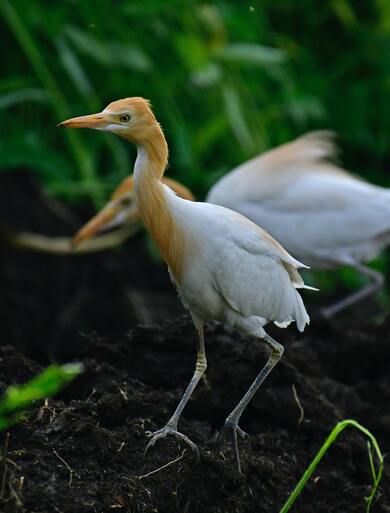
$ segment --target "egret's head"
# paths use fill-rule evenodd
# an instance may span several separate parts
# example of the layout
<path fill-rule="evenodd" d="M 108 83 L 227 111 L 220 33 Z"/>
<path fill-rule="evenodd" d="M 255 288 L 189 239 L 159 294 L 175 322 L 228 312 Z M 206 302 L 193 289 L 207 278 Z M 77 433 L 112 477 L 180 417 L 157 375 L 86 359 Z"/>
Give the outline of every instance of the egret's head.
<path fill-rule="evenodd" d="M 125 225 L 137 226 L 140 222 L 140 218 L 139 211 L 134 199 L 134 182 L 133 175 L 130 175 L 116 188 L 112 195 L 110 200 L 103 209 L 99 212 L 77 232 L 73 240 L 73 246 L 76 247 L 82 242 L 88 240 L 101 233 L 109 229 Z M 163 177 L 164 184 L 171 188 L 176 194 L 182 198 L 189 200 L 194 201 L 194 197 L 190 190 L 180 183 L 172 179 Z"/>
<path fill-rule="evenodd" d="M 134 187 L 132 175 L 125 180 L 121 184 L 114 192 L 110 200 L 102 210 L 97 213 L 94 217 L 79 230 L 73 239 L 73 246 L 77 246 L 82 242 L 90 239 L 102 232 L 115 227 L 139 222 L 139 212 L 134 200 L 134 196 L 133 191 Z"/>
<path fill-rule="evenodd" d="M 82 128 L 91 128 L 106 131 L 113 132 L 136 143 L 141 143 L 149 138 L 151 129 L 159 126 L 152 111 L 148 101 L 140 97 L 133 97 L 122 99 L 111 103 L 100 113 L 72 118 L 63 122 L 58 125 L 59 127 Z"/>

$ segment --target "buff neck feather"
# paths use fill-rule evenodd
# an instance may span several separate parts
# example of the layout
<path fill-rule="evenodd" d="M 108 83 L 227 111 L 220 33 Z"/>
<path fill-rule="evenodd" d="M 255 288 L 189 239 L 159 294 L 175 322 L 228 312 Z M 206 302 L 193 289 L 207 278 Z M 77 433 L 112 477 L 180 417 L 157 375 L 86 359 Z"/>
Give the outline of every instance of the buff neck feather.
<path fill-rule="evenodd" d="M 145 225 L 158 247 L 176 282 L 180 285 L 183 269 L 184 243 L 183 231 L 176 222 L 173 217 L 166 190 L 161 181 L 168 161 L 168 147 L 163 132 L 157 122 L 149 128 L 147 136 L 138 142 L 138 153 L 134 171 L 134 193 L 141 217 Z"/>

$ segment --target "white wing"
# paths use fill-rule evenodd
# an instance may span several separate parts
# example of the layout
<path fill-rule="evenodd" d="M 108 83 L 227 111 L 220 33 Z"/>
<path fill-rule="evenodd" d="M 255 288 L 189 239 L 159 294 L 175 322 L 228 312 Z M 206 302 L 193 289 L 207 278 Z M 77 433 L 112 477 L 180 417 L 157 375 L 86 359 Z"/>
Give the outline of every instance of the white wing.
<path fill-rule="evenodd" d="M 329 135 L 323 132 L 310 134 L 249 161 L 227 175 L 213 187 L 206 200 L 226 206 L 241 213 L 264 228 L 290 252 L 305 262 L 316 265 L 319 260 L 346 262 L 352 260 L 370 260 L 390 239 L 390 194 L 388 190 L 368 183 L 325 161 L 334 151 Z"/>
<path fill-rule="evenodd" d="M 292 253 L 305 261 L 311 262 L 310 257 L 317 255 L 337 259 L 365 250 L 366 246 L 372 244 L 374 248 L 390 230 L 390 192 L 385 189 L 360 181 L 337 175 L 313 174 L 299 177 L 277 195 L 258 202 L 251 201 L 234 204 L 234 199 L 229 206 L 261 225 L 288 249 Z"/>
<path fill-rule="evenodd" d="M 336 150 L 333 140 L 333 133 L 325 131 L 320 131 L 307 134 L 291 142 L 270 150 L 245 162 L 220 179 L 209 191 L 206 201 L 215 204 L 226 205 L 233 197 L 236 201 L 260 200 L 273 197 L 296 177 L 310 173 L 314 170 L 324 167 L 327 173 L 331 172 L 335 174 L 350 175 L 337 167 L 329 164 L 329 160 L 334 157 Z"/>
<path fill-rule="evenodd" d="M 183 295 L 190 307 L 195 304 L 198 311 L 202 309 L 202 305 L 197 303 L 197 295 L 203 299 L 209 296 L 210 302 L 204 310 L 216 312 L 219 308 L 209 305 L 218 297 L 233 310 L 244 318 L 259 316 L 269 321 L 286 322 L 297 319 L 298 328 L 302 329 L 309 320 L 301 298 L 295 289 L 304 286 L 297 269 L 305 266 L 290 255 L 262 229 L 239 214 L 223 207 L 204 203 L 193 203 L 191 207 L 186 209 L 191 225 L 191 232 L 202 233 L 202 243 L 190 254 L 191 261 L 189 277 L 192 297 L 188 298 L 188 294 L 184 285 Z M 212 283 L 214 297 L 205 289 Z M 214 314 L 222 320 L 221 315 Z"/>

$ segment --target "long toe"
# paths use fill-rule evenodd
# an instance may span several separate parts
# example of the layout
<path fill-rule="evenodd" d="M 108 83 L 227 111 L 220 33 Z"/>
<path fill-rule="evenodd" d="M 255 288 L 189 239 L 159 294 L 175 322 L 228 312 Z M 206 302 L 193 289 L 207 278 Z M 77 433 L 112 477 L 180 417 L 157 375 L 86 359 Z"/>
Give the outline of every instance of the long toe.
<path fill-rule="evenodd" d="M 242 439 L 250 439 L 249 435 L 239 427 L 237 423 L 231 422 L 225 422 L 225 423 L 220 432 L 217 441 L 217 448 L 220 453 L 223 440 L 226 437 L 230 442 L 232 446 L 233 451 L 235 460 L 235 466 L 238 474 L 241 474 L 241 466 L 238 445 L 238 436 Z"/>
<path fill-rule="evenodd" d="M 144 455 L 145 459 L 149 451 L 155 444 L 159 440 L 164 438 L 168 436 L 172 436 L 182 441 L 188 445 L 195 455 L 197 463 L 199 461 L 200 457 L 198 448 L 196 444 L 190 440 L 187 436 L 182 433 L 178 431 L 173 427 L 169 425 L 167 425 L 159 430 L 155 432 L 148 435 L 151 438 L 145 449 Z"/>
<path fill-rule="evenodd" d="M 244 440 L 250 441 L 250 435 L 239 427 L 240 426 L 236 425 L 236 430 L 239 437 Z"/>
<path fill-rule="evenodd" d="M 250 435 L 240 428 L 237 424 L 226 422 L 220 431 L 217 438 L 217 451 L 221 451 L 222 446 L 224 438 L 227 438 L 230 442 L 232 435 L 233 431 L 236 431 L 236 434 L 243 440 L 250 441 Z"/>

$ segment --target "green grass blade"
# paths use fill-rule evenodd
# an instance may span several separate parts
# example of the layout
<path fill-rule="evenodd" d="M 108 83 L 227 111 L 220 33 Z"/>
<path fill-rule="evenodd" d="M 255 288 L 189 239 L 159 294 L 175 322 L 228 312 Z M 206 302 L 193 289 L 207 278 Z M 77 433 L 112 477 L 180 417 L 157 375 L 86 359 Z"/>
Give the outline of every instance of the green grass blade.
<path fill-rule="evenodd" d="M 384 460 L 378 444 L 371 432 L 354 420 L 350 419 L 346 419 L 346 420 L 339 422 L 331 432 L 298 483 L 293 491 L 280 511 L 280 513 L 287 513 L 291 508 L 295 501 L 302 491 L 307 482 L 312 475 L 322 458 L 341 432 L 348 426 L 352 426 L 362 432 L 368 439 L 375 451 L 378 460 L 379 468 L 378 472 L 376 472 L 374 465 L 371 445 L 369 447 L 369 454 L 370 466 L 373 477 L 373 485 L 369 497 L 366 497 L 367 504 L 366 513 L 370 513 L 371 506 L 381 479 L 383 471 Z"/>
<path fill-rule="evenodd" d="M 367 503 L 367 507 L 366 512 L 369 513 L 373 500 L 382 477 L 383 469 L 383 458 L 379 460 L 379 469 L 377 473 L 374 464 L 373 454 L 372 447 L 370 442 L 368 442 L 368 450 L 370 465 L 374 483 L 370 495 L 366 499 Z M 376 448 L 375 451 L 378 456 L 378 449 L 380 448 Z"/>
<path fill-rule="evenodd" d="M 9 386 L 0 401 L 0 430 L 3 430 L 15 423 L 23 412 L 36 401 L 52 396 L 62 389 L 65 385 L 71 381 L 85 369 L 82 364 L 77 363 L 73 364 L 67 364 L 60 366 L 51 366 L 47 368 L 41 373 L 24 384 Z"/>
<path fill-rule="evenodd" d="M 0 93 L 0 109 L 10 108 L 21 103 L 28 102 L 48 103 L 47 102 L 48 99 L 46 91 L 36 88 L 27 88 L 25 89 L 21 89 L 3 94 Z"/>

